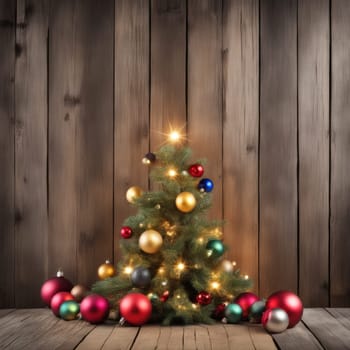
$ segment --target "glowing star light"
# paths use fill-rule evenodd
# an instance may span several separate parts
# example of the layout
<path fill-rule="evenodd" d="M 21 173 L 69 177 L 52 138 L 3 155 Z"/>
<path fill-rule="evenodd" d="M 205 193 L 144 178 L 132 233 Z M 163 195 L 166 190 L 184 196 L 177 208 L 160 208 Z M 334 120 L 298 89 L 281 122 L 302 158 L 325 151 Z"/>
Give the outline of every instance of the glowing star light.
<path fill-rule="evenodd" d="M 170 141 L 175 143 L 179 141 L 181 138 L 181 136 L 179 132 L 175 130 L 173 131 L 169 134 L 169 139 Z"/>

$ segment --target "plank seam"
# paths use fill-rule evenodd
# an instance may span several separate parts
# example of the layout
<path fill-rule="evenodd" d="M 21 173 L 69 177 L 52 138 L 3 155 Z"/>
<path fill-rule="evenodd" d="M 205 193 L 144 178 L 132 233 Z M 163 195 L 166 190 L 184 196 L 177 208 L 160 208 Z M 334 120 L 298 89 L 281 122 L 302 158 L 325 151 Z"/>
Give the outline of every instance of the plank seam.
<path fill-rule="evenodd" d="M 328 211 L 329 209 L 328 218 L 328 306 L 331 306 L 331 253 L 331 200 L 332 199 L 331 192 L 331 188 L 332 164 L 332 0 L 329 0 L 329 107 L 329 129 L 328 133 L 329 141 L 329 164 L 328 197 Z"/>
<path fill-rule="evenodd" d="M 321 348 L 326 350 L 326 349 L 323 345 L 320 340 L 312 330 L 307 324 L 304 320 L 301 320 L 301 321 L 307 329 L 314 337 L 321 347 Z"/>
<path fill-rule="evenodd" d="M 297 150 L 296 149 L 297 162 L 297 181 L 296 185 L 297 189 L 297 293 L 300 294 L 300 268 L 301 270 L 300 263 L 300 203 L 300 164 L 300 139 L 299 135 L 300 131 L 299 128 L 300 124 L 299 117 L 300 119 L 299 110 L 299 76 L 299 2 L 298 0 L 297 5 L 296 14 L 296 73 L 297 77 L 296 92 L 296 112 L 297 116 L 296 125 L 297 130 L 296 134 L 297 140 L 296 139 L 297 145 L 296 144 Z"/>
<path fill-rule="evenodd" d="M 261 1 L 259 0 L 258 7 L 258 22 L 259 20 L 258 27 L 258 167 L 257 172 L 258 172 L 257 176 L 258 204 L 258 249 L 258 267 L 257 276 L 258 282 L 257 280 L 258 287 L 257 285 L 258 294 L 260 294 L 261 286 L 261 265 L 260 267 L 261 259 L 261 248 L 260 250 L 261 238 L 261 195 L 260 191 L 261 171 L 260 166 L 261 168 Z"/>
<path fill-rule="evenodd" d="M 76 349 L 77 349 L 77 348 L 83 341 L 96 327 L 97 326 L 95 326 L 91 328 L 80 340 L 74 347 L 73 350 Z"/>
<path fill-rule="evenodd" d="M 129 350 L 131 350 L 133 347 L 140 332 L 141 328 L 142 327 L 138 327 L 138 329 L 134 338 L 131 344 L 130 345 Z M 160 332 L 159 333 L 160 335 Z M 159 340 L 159 337 L 158 338 Z M 157 341 L 158 343 L 158 340 Z"/>

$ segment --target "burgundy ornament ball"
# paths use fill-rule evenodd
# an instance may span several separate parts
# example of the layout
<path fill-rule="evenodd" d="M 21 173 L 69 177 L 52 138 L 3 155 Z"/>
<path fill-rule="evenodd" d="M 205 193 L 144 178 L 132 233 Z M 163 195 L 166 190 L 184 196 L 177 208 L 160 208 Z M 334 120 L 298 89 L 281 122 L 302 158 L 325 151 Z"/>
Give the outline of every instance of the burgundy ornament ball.
<path fill-rule="evenodd" d="M 131 227 L 127 226 L 123 226 L 125 227 L 122 227 L 120 233 L 122 238 L 127 239 L 131 237 L 132 235 L 132 231 Z"/>
<path fill-rule="evenodd" d="M 256 295 L 253 293 L 249 292 L 245 292 L 240 294 L 234 299 L 234 303 L 238 304 L 241 306 L 243 314 L 242 313 L 242 317 L 244 320 L 248 318 L 250 311 L 251 306 L 257 301 L 261 299 Z"/>
<path fill-rule="evenodd" d="M 68 292 L 58 292 L 52 297 L 50 305 L 52 312 L 57 316 L 59 316 L 60 307 L 63 302 L 70 300 L 74 300 L 74 297 Z"/>
<path fill-rule="evenodd" d="M 151 315 L 152 311 L 152 305 L 149 299 L 144 295 L 140 293 L 130 293 L 123 297 L 120 302 L 120 313 L 125 320 L 131 324 L 137 326 L 145 324 L 149 319 Z"/>
<path fill-rule="evenodd" d="M 224 318 L 225 314 L 226 304 L 224 303 L 220 303 L 222 304 L 218 304 L 212 314 L 212 318 L 216 319 L 217 320 L 222 320 Z"/>
<path fill-rule="evenodd" d="M 270 309 L 279 308 L 283 309 L 288 315 L 289 319 L 289 323 L 288 328 L 292 328 L 301 320 L 303 312 L 303 306 L 302 302 L 299 297 L 295 294 L 289 291 L 282 290 L 274 293 L 267 299 L 266 305 L 266 309 Z"/>
<path fill-rule="evenodd" d="M 188 170 L 189 174 L 194 177 L 201 177 L 204 173 L 204 169 L 202 165 L 200 164 L 194 164 L 190 166 Z"/>
<path fill-rule="evenodd" d="M 170 294 L 168 290 L 164 292 L 160 298 L 161 302 L 166 302 L 168 299 Z"/>
<path fill-rule="evenodd" d="M 57 273 L 57 276 L 50 279 L 45 282 L 44 283 L 41 288 L 41 298 L 46 305 L 50 307 L 51 300 L 54 295 L 59 292 L 63 291 L 68 292 L 72 289 L 73 285 L 72 284 L 69 280 L 64 277 L 63 271 L 59 270 Z"/>
<path fill-rule="evenodd" d="M 196 300 L 198 304 L 203 305 L 207 305 L 211 303 L 212 299 L 212 295 L 209 293 L 205 291 L 200 291 L 196 297 Z"/>
<path fill-rule="evenodd" d="M 107 299 L 99 295 L 95 294 L 91 294 L 83 299 L 80 305 L 80 311 L 83 319 L 93 324 L 101 323 L 106 320 L 109 314 L 109 303 Z"/>

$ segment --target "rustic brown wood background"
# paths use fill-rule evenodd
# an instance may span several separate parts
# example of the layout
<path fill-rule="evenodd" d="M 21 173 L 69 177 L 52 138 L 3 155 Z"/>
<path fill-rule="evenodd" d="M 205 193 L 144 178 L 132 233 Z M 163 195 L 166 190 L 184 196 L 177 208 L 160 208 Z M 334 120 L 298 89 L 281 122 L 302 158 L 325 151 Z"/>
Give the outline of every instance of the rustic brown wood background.
<path fill-rule="evenodd" d="M 209 158 L 205 173 L 215 181 L 214 204 L 211 216 L 226 219 L 225 240 L 230 248 L 229 256 L 255 281 L 254 290 L 264 297 L 281 288 L 298 292 L 307 306 L 341 306 L 350 305 L 350 45 L 350 2 L 346 0 L 105 0 L 0 0 L 0 307 L 39 306 L 39 286 L 61 266 L 72 281 L 90 284 L 96 279 L 96 267 L 107 258 L 118 260 L 119 229 L 125 217 L 133 213 L 124 199 L 126 189 L 132 185 L 148 186 L 147 169 L 141 162 L 144 153 L 157 148 L 170 126 L 184 128 L 196 156 Z"/>

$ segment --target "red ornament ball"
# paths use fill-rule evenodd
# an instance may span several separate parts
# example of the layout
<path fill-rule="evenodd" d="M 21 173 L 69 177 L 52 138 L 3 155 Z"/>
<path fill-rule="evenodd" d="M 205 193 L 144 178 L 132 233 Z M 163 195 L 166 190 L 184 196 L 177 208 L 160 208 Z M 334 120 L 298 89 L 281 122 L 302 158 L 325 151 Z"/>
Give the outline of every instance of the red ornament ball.
<path fill-rule="evenodd" d="M 198 304 L 203 305 L 207 305 L 211 303 L 212 299 L 212 295 L 209 293 L 205 291 L 200 291 L 196 297 L 196 300 Z"/>
<path fill-rule="evenodd" d="M 194 164 L 190 166 L 188 170 L 189 174 L 194 177 L 201 177 L 204 173 L 204 169 L 202 165 L 200 164 Z"/>
<path fill-rule="evenodd" d="M 72 288 L 73 286 L 71 282 L 63 276 L 63 272 L 58 270 L 57 275 L 57 276 L 52 278 L 48 280 L 42 285 L 41 290 L 41 298 L 46 305 L 50 307 L 51 300 L 53 296 L 57 293 L 62 291 L 69 292 Z"/>
<path fill-rule="evenodd" d="M 152 311 L 152 305 L 149 299 L 144 295 L 140 293 L 130 293 L 122 298 L 120 302 L 120 314 L 124 317 L 126 321 L 133 325 L 137 326 L 145 324 L 149 319 L 151 315 Z"/>
<path fill-rule="evenodd" d="M 249 315 L 251 306 L 257 301 L 261 300 L 260 299 L 258 296 L 253 293 L 249 292 L 245 292 L 240 294 L 234 299 L 234 303 L 239 304 L 242 309 L 242 317 L 243 319 L 247 319 Z"/>
<path fill-rule="evenodd" d="M 292 328 L 301 320 L 303 312 L 303 306 L 302 302 L 299 297 L 295 294 L 289 291 L 282 290 L 274 293 L 267 299 L 266 305 L 266 309 L 270 309 L 279 308 L 283 309 L 288 315 L 289 319 L 289 323 L 288 328 Z"/>
<path fill-rule="evenodd" d="M 166 302 L 168 299 L 170 294 L 168 290 L 164 292 L 160 298 L 160 299 L 162 302 Z"/>
<path fill-rule="evenodd" d="M 108 317 L 109 311 L 109 303 L 107 299 L 99 295 L 95 294 L 91 294 L 83 299 L 80 305 L 80 311 L 83 319 L 93 324 L 101 323 Z"/>
<path fill-rule="evenodd" d="M 131 237 L 132 235 L 132 231 L 131 227 L 127 226 L 123 226 L 125 227 L 122 227 L 120 233 L 122 238 L 127 239 Z"/>
<path fill-rule="evenodd" d="M 59 316 L 60 307 L 63 302 L 70 300 L 74 300 L 74 297 L 68 292 L 58 292 L 52 297 L 50 305 L 52 312 L 57 316 Z"/>

